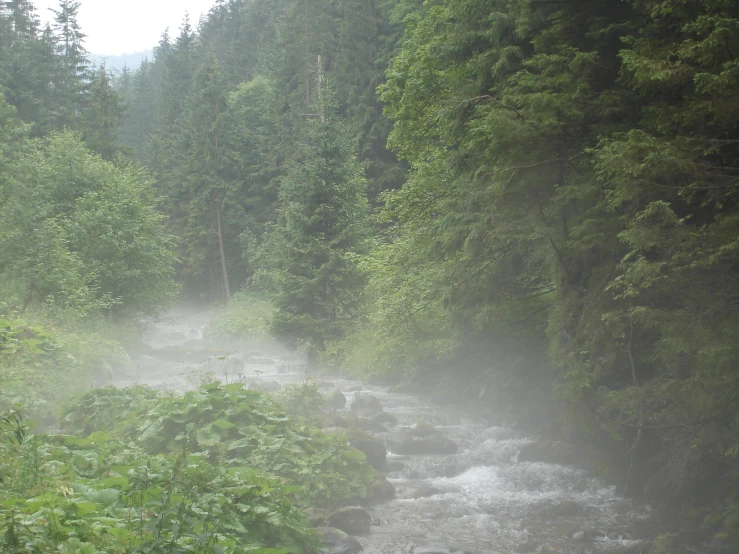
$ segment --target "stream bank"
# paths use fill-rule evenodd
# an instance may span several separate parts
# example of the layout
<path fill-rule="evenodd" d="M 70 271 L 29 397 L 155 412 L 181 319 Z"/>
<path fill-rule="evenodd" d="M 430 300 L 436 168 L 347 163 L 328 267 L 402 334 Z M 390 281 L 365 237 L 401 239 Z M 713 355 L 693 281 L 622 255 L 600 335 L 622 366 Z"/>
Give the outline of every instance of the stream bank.
<path fill-rule="evenodd" d="M 648 541 L 656 535 L 656 514 L 649 506 L 621 496 L 615 487 L 560 459 L 539 460 L 521 453 L 534 449 L 538 441 L 502 422 L 474 416 L 454 406 L 439 406 L 422 397 L 341 377 L 319 383 L 325 397 L 341 393 L 347 400 L 346 405 L 334 407 L 335 414 L 345 419 L 360 418 L 378 424 L 369 431 L 387 445 L 386 477 L 396 490 L 395 499 L 367 508 L 371 521 L 370 533 L 354 537 L 368 554 L 441 554 L 469 552 L 475 554 L 519 553 L 626 554 L 647 552 Z M 122 386 L 135 382 L 162 389 L 185 391 L 212 377 L 248 383 L 249 387 L 267 391 L 303 382 L 306 377 L 302 360 L 272 344 L 260 350 L 208 348 L 203 338 L 207 320 L 201 314 L 172 317 L 153 328 L 144 339 L 149 349 L 137 359 L 134 373 L 120 377 L 115 384 Z M 413 433 L 437 437 L 436 449 L 403 446 Z M 390 414 L 379 422 L 377 414 Z"/>

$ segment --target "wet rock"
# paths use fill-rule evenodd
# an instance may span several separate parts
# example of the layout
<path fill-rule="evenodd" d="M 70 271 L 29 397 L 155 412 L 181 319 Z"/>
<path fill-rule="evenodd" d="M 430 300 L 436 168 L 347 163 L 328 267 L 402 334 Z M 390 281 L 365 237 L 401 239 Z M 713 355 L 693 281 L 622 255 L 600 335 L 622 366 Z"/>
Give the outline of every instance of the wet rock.
<path fill-rule="evenodd" d="M 444 546 L 418 546 L 413 549 L 413 554 L 474 554 L 466 550 L 461 550 L 457 548 L 448 548 Z"/>
<path fill-rule="evenodd" d="M 409 481 L 398 486 L 397 493 L 400 498 L 413 499 L 427 498 L 433 496 L 444 493 L 443 491 L 436 487 L 425 481 Z"/>
<path fill-rule="evenodd" d="M 325 546 L 318 551 L 322 554 L 356 554 L 364 550 L 360 543 L 341 530 L 329 527 L 320 527 L 316 529 L 320 540 Z"/>
<path fill-rule="evenodd" d="M 302 510 L 308 520 L 313 527 L 320 527 L 324 525 L 326 521 L 326 514 L 322 511 L 318 510 L 314 508 L 306 508 Z"/>
<path fill-rule="evenodd" d="M 248 390 L 251 390 L 264 393 L 271 393 L 280 391 L 282 387 L 280 383 L 275 381 L 252 381 L 248 386 Z"/>
<path fill-rule="evenodd" d="M 543 508 L 541 512 L 541 516 L 546 517 L 574 517 L 582 514 L 583 510 L 581 506 L 575 502 L 570 500 L 565 500 Z"/>
<path fill-rule="evenodd" d="M 342 428 L 348 428 L 349 424 L 346 419 L 342 416 L 336 413 L 330 413 L 326 415 L 326 421 L 328 424 L 327 426 Z"/>
<path fill-rule="evenodd" d="M 453 441 L 445 437 L 440 433 L 436 433 L 425 436 L 418 436 L 407 430 L 402 430 L 391 433 L 387 435 L 386 440 L 389 450 L 398 454 L 413 454 L 417 455 L 430 454 L 453 454 L 457 452 L 458 448 L 457 444 Z"/>
<path fill-rule="evenodd" d="M 582 460 L 576 449 L 570 444 L 558 441 L 538 441 L 524 446 L 519 454 L 518 459 L 519 462 L 539 462 L 566 465 L 573 465 Z"/>
<path fill-rule="evenodd" d="M 371 419 L 366 418 L 362 417 L 358 417 L 350 421 L 360 429 L 365 432 L 378 433 L 387 432 L 388 430 L 385 426 Z"/>
<path fill-rule="evenodd" d="M 375 397 L 367 395 L 366 396 L 356 395 L 351 405 L 351 410 L 357 412 L 371 413 L 378 412 L 382 412 L 383 408 L 379 400 Z"/>
<path fill-rule="evenodd" d="M 341 427 L 335 426 L 331 427 L 325 427 L 321 428 L 321 431 L 325 434 L 344 434 L 346 431 L 346 429 Z"/>
<path fill-rule="evenodd" d="M 325 402 L 326 407 L 339 410 L 343 410 L 346 405 L 347 400 L 345 396 L 340 390 L 337 389 L 324 396 Z"/>
<path fill-rule="evenodd" d="M 385 471 L 389 473 L 390 472 L 397 472 L 402 471 L 405 467 L 405 463 L 398 460 L 387 460 L 385 466 Z"/>
<path fill-rule="evenodd" d="M 578 531 L 572 534 L 572 539 L 577 541 L 584 542 L 588 542 L 593 541 L 600 538 L 607 538 L 608 534 L 603 531 L 586 529 L 584 530 Z"/>
<path fill-rule="evenodd" d="M 368 492 L 367 502 L 371 504 L 376 504 L 392 500 L 396 495 L 396 488 L 383 476 L 378 476 L 374 482 L 370 486 Z"/>
<path fill-rule="evenodd" d="M 376 422 L 383 424 L 393 425 L 393 426 L 398 424 L 398 419 L 393 415 L 389 413 L 383 411 L 373 416 L 372 419 Z"/>
<path fill-rule="evenodd" d="M 365 387 L 361 385 L 351 385 L 353 386 L 349 386 L 346 390 L 348 392 L 359 392 L 365 389 Z"/>
<path fill-rule="evenodd" d="M 366 455 L 368 463 L 377 471 L 384 471 L 386 462 L 387 451 L 384 442 L 377 438 L 360 431 L 355 430 L 350 433 L 348 439 L 350 445 L 355 448 L 361 451 Z"/>
<path fill-rule="evenodd" d="M 356 506 L 342 508 L 328 516 L 327 521 L 328 525 L 349 534 L 354 535 L 369 534 L 371 526 L 371 516 L 363 507 Z"/>

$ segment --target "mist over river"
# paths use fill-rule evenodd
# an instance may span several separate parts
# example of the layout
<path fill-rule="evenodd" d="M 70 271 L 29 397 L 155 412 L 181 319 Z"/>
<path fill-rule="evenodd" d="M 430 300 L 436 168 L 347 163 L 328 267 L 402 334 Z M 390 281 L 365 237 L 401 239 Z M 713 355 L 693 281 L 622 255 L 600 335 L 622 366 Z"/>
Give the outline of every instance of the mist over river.
<path fill-rule="evenodd" d="M 466 552 L 478 554 L 517 553 L 641 553 L 645 539 L 654 537 L 654 515 L 649 507 L 622 497 L 615 487 L 572 467 L 548 463 L 517 461 L 521 449 L 536 440 L 504 426 L 478 418 L 454 407 L 439 407 L 422 398 L 342 377 L 318 382 L 325 393 L 338 389 L 349 399 L 343 411 L 351 413 L 351 404 L 359 397 L 376 397 L 385 411 L 397 418 L 397 424 L 386 424 L 387 430 L 375 433 L 380 439 L 395 431 L 421 423 L 430 424 L 458 446 L 457 453 L 442 455 L 401 455 L 388 448 L 388 479 L 396 489 L 396 498 L 369 509 L 372 519 L 371 534 L 355 537 L 369 554 L 408 554 Z M 185 391 L 214 376 L 228 382 L 242 381 L 256 388 L 273 390 L 289 384 L 299 384 L 307 378 L 300 358 L 272 343 L 242 347 L 212 348 L 205 340 L 208 317 L 205 313 L 177 312 L 150 330 L 144 340 L 152 348 L 136 361 L 137 369 L 116 385 L 139 383 L 162 389 Z"/>

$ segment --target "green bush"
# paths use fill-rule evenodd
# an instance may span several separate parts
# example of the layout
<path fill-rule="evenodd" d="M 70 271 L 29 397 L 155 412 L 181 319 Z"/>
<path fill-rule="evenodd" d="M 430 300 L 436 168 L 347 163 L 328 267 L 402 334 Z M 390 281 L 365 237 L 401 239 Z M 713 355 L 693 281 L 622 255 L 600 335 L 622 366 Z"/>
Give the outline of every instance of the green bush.
<path fill-rule="evenodd" d="M 274 313 L 274 308 L 270 302 L 258 294 L 249 292 L 237 292 L 233 297 L 231 301 L 218 319 L 210 324 L 207 330 L 207 337 L 217 340 L 224 340 L 264 338 L 269 336 L 269 323 Z"/>

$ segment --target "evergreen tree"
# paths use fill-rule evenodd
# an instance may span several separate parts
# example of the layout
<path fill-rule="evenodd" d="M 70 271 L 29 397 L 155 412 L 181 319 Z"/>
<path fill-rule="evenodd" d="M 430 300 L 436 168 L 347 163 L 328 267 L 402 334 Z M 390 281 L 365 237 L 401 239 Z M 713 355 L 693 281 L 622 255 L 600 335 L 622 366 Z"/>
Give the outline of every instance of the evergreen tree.
<path fill-rule="evenodd" d="M 122 123 L 124 112 L 123 100 L 113 86 L 111 77 L 104 64 L 93 73 L 90 82 L 85 111 L 82 116 L 83 138 L 90 148 L 106 160 L 111 160 L 115 158 L 118 152 L 118 133 Z"/>
<path fill-rule="evenodd" d="M 314 352 L 322 351 L 328 341 L 345 335 L 359 306 L 364 277 L 358 268 L 355 256 L 366 248 L 368 205 L 366 194 L 367 183 L 355 154 L 345 124 L 333 116 L 327 116 L 324 123 L 318 116 L 306 123 L 303 137 L 281 186 L 279 218 L 276 226 L 263 247 L 258 281 L 272 297 L 277 310 L 272 326 L 276 336 L 291 344 L 307 343 Z"/>
<path fill-rule="evenodd" d="M 55 15 L 53 28 L 55 33 L 58 66 L 54 80 L 55 98 L 55 105 L 57 112 L 57 125 L 77 129 L 79 125 L 79 116 L 85 108 L 85 104 L 89 80 L 89 63 L 84 45 L 85 34 L 81 30 L 78 20 L 78 14 L 81 3 L 69 0 L 60 0 L 59 10 L 52 10 Z"/>
<path fill-rule="evenodd" d="M 53 106 L 52 89 L 51 83 L 54 66 L 56 62 L 52 37 L 49 29 L 39 30 L 38 19 L 30 2 L 16 0 L 2 4 L 0 15 L 0 90 L 4 91 L 7 101 L 16 108 L 21 119 L 35 124 L 34 133 L 39 135 L 49 130 L 51 123 Z"/>

